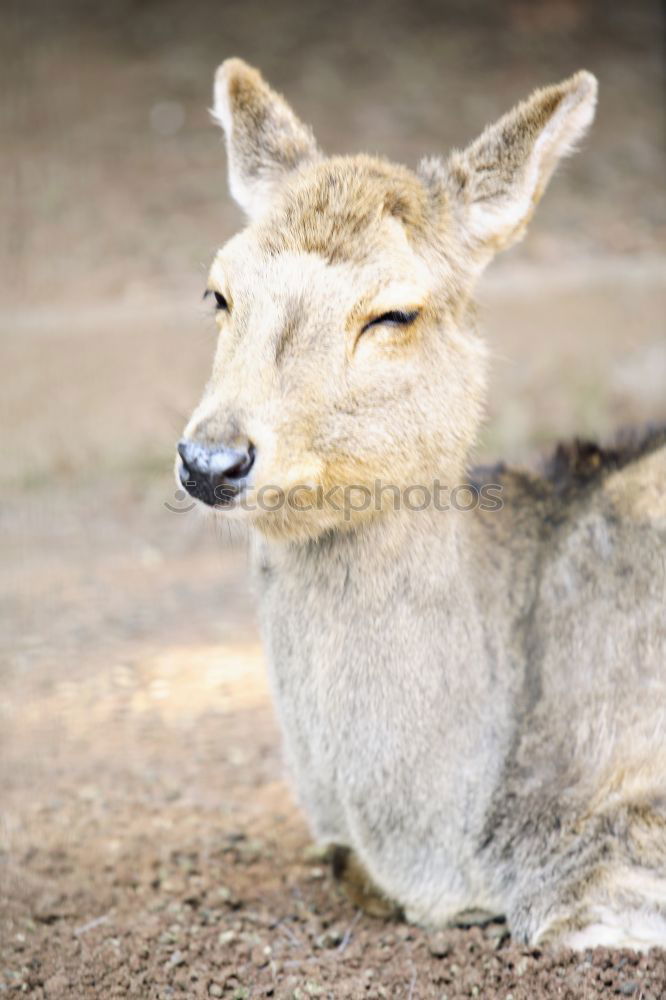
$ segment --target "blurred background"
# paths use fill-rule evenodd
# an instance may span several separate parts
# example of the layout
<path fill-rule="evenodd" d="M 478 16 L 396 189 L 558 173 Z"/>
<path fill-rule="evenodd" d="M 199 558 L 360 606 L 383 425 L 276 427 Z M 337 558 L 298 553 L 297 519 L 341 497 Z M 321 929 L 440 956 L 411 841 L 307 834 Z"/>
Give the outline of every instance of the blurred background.
<path fill-rule="evenodd" d="M 243 222 L 227 195 L 222 138 L 208 116 L 214 69 L 223 58 L 236 54 L 255 64 L 313 128 L 325 151 L 377 153 L 415 165 L 420 157 L 463 144 L 534 88 L 585 67 L 600 77 L 599 117 L 579 153 L 560 168 L 523 243 L 492 265 L 480 288 L 480 317 L 494 356 L 489 413 L 478 457 L 526 460 L 563 436 L 608 434 L 617 426 L 666 418 L 664 76 L 660 5 L 649 0 L 612 4 L 599 0 L 415 0 L 270 3 L 266 0 L 111 0 L 7 1 L 0 14 L 2 148 L 0 264 L 4 280 L 0 306 L 1 412 L 6 444 L 1 481 L 3 656 L 0 690 L 0 753 L 2 908 L 0 984 L 39 983 L 79 974 L 72 929 L 100 916 L 111 922 L 153 884 L 157 862 L 179 886 L 182 838 L 210 858 L 222 818 L 302 846 L 306 836 L 282 783 L 243 548 L 230 543 L 223 527 L 173 495 L 173 446 L 207 378 L 214 345 L 214 322 L 200 300 L 211 255 Z M 157 935 L 172 917 L 177 891 L 152 909 Z M 38 973 L 27 959 L 42 954 Z"/>

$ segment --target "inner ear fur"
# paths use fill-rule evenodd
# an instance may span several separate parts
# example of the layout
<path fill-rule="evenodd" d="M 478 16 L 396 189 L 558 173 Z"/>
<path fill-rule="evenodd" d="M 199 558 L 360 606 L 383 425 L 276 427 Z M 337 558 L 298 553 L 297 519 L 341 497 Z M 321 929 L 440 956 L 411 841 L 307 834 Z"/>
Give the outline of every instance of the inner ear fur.
<path fill-rule="evenodd" d="M 229 186 L 233 197 L 250 217 L 261 215 L 284 178 L 301 165 L 318 159 L 321 155 L 311 130 L 298 119 L 284 98 L 270 88 L 258 71 L 239 59 L 233 58 L 222 63 L 215 75 L 213 116 L 224 131 L 228 157 Z"/>
<path fill-rule="evenodd" d="M 596 105 L 597 81 L 588 71 L 581 71 L 561 83 L 538 90 L 489 127 L 465 150 L 453 152 L 446 162 L 430 160 L 421 164 L 421 177 L 432 187 L 443 189 L 454 215 L 458 220 L 464 239 L 469 245 L 493 251 L 505 248 L 520 238 L 560 159 L 572 151 L 593 120 Z"/>

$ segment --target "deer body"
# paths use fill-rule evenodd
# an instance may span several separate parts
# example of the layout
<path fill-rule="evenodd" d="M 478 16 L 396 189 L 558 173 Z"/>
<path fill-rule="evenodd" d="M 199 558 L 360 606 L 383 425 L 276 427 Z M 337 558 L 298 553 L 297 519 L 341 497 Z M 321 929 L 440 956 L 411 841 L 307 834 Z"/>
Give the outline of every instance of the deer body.
<path fill-rule="evenodd" d="M 302 553 L 263 551 L 259 570 L 262 612 L 274 692 L 283 729 L 288 762 L 305 809 L 321 842 L 353 847 L 373 879 L 418 922 L 441 925 L 465 909 L 499 910 L 500 904 L 475 855 L 474 844 L 480 835 L 509 743 L 511 683 L 502 678 L 502 664 L 487 654 L 483 624 L 475 595 L 456 581 L 465 561 L 446 525 L 440 537 L 415 535 L 405 523 L 388 550 L 372 529 L 363 539 L 345 536 Z M 368 573 L 381 583 L 368 594 Z"/>
<path fill-rule="evenodd" d="M 503 512 L 470 517 L 466 511 L 439 524 L 414 513 L 399 524 L 372 526 L 367 534 L 336 537 L 333 542 L 294 550 L 264 544 L 256 556 L 263 621 L 274 692 L 284 735 L 288 765 L 318 840 L 353 847 L 377 886 L 401 902 L 410 920 L 440 927 L 468 910 L 509 915 L 514 932 L 529 940 L 543 940 L 562 918 L 553 868 L 568 850 L 580 854 L 581 871 L 596 875 L 610 849 L 619 870 L 629 870 L 631 848 L 603 827 L 627 822 L 622 808 L 585 817 L 596 789 L 623 779 L 634 796 L 661 783 L 666 769 L 665 714 L 658 648 L 653 661 L 641 643 L 664 629 L 664 556 L 654 544 L 654 524 L 619 526 L 611 499 L 616 483 L 614 476 L 571 502 L 568 511 L 547 495 L 534 505 L 530 522 L 524 489 L 510 495 Z M 662 819 L 658 812 L 642 821 L 652 840 L 656 893 L 666 889 L 662 868 L 666 846 Z M 626 927 L 609 930 L 605 942 L 636 945 L 629 884 L 616 888 Z M 666 468 L 663 452 L 636 460 L 637 479 Z M 561 523 L 543 535 L 543 519 L 557 504 Z M 666 926 L 656 918 L 647 941 L 660 944 Z M 530 838 L 520 834 L 529 815 L 540 819 Z M 633 596 L 629 601 L 615 589 L 617 572 Z M 599 889 L 599 904 L 613 894 L 612 886 Z M 380 582 L 368 595 L 367 577 Z M 567 886 L 577 906 L 576 885 Z"/>
<path fill-rule="evenodd" d="M 231 59 L 217 72 L 215 112 L 226 133 L 232 191 L 252 222 L 221 251 L 212 266 L 209 288 L 216 302 L 220 338 L 211 381 L 180 442 L 179 478 L 193 495 L 250 524 L 264 638 L 289 771 L 316 838 L 349 852 L 364 881 L 422 925 L 441 926 L 466 913 L 505 914 L 516 937 L 535 943 L 644 947 L 666 943 L 666 437 L 658 435 L 611 455 L 581 449 L 558 474 L 494 473 L 502 504 L 465 509 L 431 502 L 435 484 L 464 484 L 485 398 L 485 351 L 473 328 L 472 285 L 494 252 L 520 236 L 556 165 L 592 120 L 597 86 L 588 73 L 535 93 L 463 152 L 422 164 L 417 174 L 368 157 L 326 159 L 283 99 L 243 62 Z M 416 483 L 430 490 L 421 510 L 405 500 Z"/>

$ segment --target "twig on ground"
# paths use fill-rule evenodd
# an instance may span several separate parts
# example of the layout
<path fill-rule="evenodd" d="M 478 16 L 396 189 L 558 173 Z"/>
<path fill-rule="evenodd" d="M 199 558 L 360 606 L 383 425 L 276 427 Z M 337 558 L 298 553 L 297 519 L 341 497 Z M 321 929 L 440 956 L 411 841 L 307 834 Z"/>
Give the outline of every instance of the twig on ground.
<path fill-rule="evenodd" d="M 417 977 L 417 971 L 415 967 L 413 970 L 412 977 L 410 983 L 407 1000 L 412 1000 L 416 983 Z"/>
<path fill-rule="evenodd" d="M 337 949 L 338 953 L 341 953 L 345 951 L 351 939 L 353 929 L 361 917 L 363 911 L 358 910 L 345 932 L 341 941 Z"/>
<path fill-rule="evenodd" d="M 105 923 L 109 920 L 109 914 L 106 914 L 93 919 L 82 925 L 74 929 L 73 933 L 75 936 L 79 936 Z"/>
<path fill-rule="evenodd" d="M 302 939 L 288 926 L 285 920 L 280 920 L 275 929 L 281 931 L 290 939 L 291 943 L 299 947 L 302 947 L 304 943 Z"/>

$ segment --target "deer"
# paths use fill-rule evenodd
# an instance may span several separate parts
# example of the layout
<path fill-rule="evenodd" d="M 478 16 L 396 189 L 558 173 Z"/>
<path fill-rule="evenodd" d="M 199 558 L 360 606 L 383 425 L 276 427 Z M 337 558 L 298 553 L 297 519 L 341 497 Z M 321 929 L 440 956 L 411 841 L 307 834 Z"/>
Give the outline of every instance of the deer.
<path fill-rule="evenodd" d="M 488 351 L 476 328 L 473 290 L 491 257 L 520 239 L 559 161 L 573 150 L 594 119 L 598 82 L 587 70 L 533 92 L 464 149 L 424 159 L 415 170 L 369 155 L 327 156 L 288 104 L 251 65 L 232 57 L 215 72 L 213 115 L 225 136 L 230 190 L 248 223 L 218 251 L 206 284 L 219 330 L 210 380 L 178 444 L 176 479 L 201 504 L 247 529 L 271 689 L 281 730 L 285 765 L 316 842 L 331 856 L 334 874 L 353 903 L 380 917 L 398 916 L 429 929 L 504 918 L 513 937 L 532 946 L 582 949 L 600 945 L 638 949 L 666 945 L 666 430 L 657 426 L 607 447 L 577 440 L 537 468 L 475 468 L 470 461 L 484 414 Z"/>

